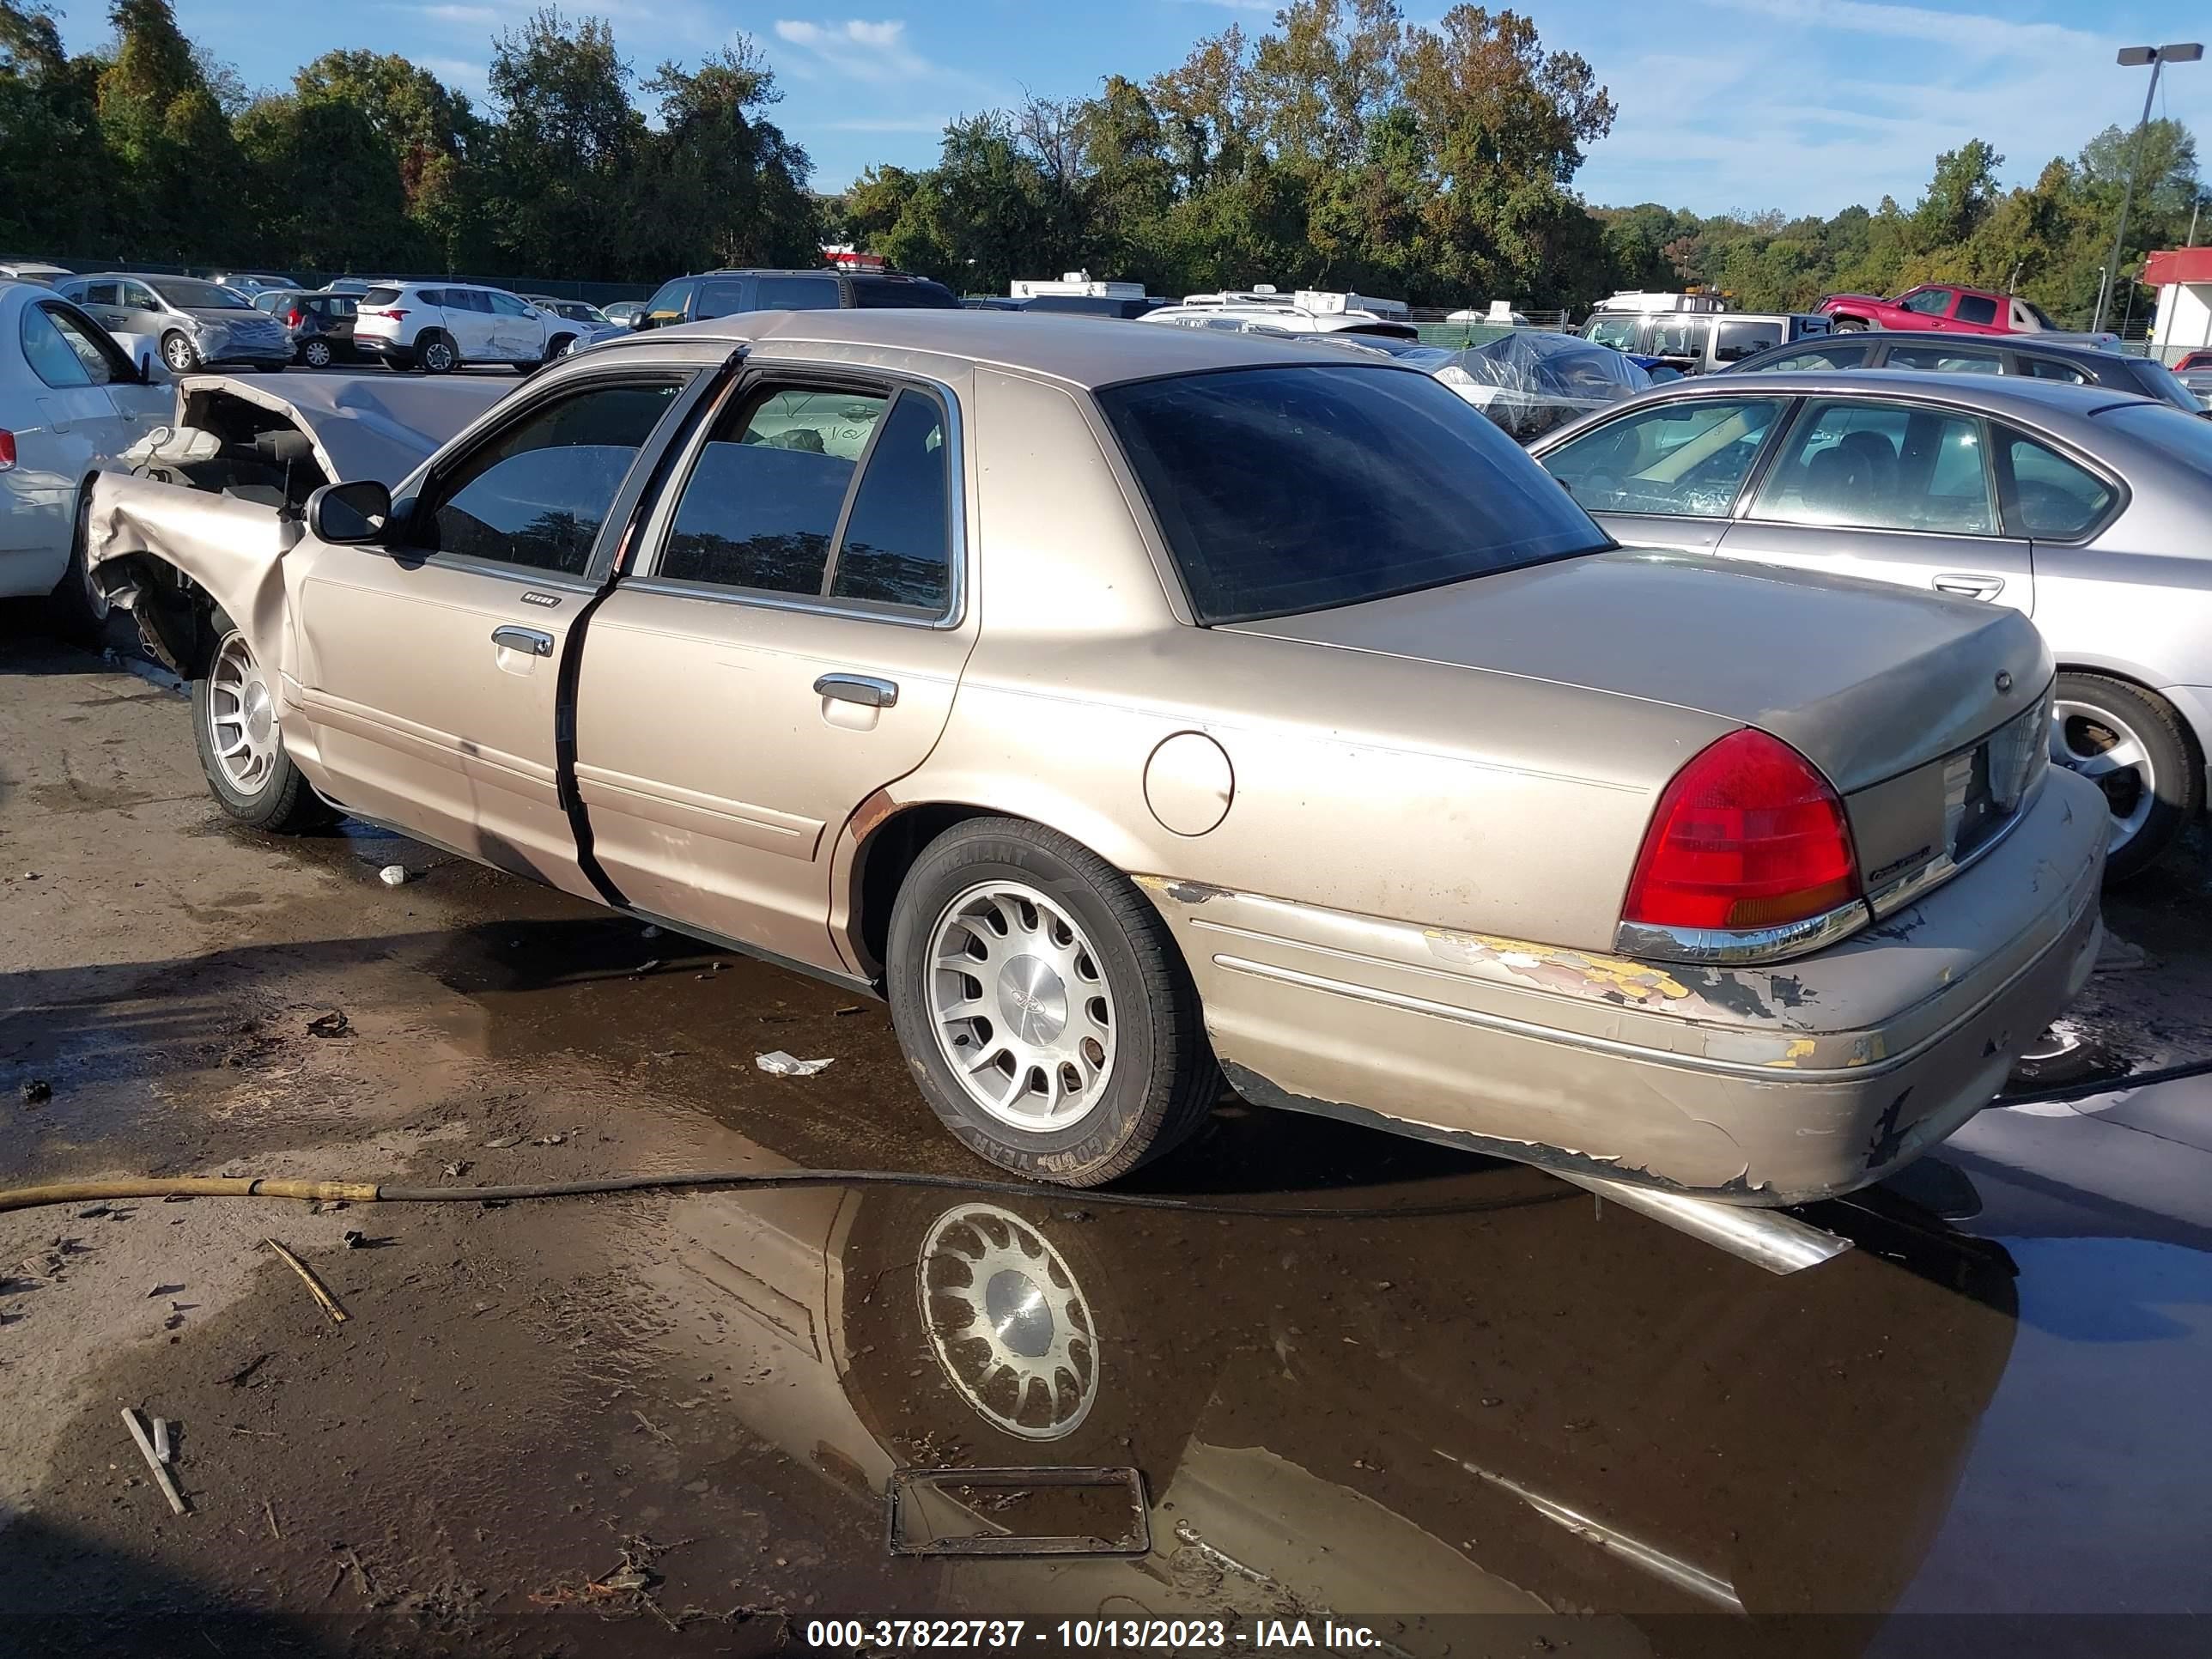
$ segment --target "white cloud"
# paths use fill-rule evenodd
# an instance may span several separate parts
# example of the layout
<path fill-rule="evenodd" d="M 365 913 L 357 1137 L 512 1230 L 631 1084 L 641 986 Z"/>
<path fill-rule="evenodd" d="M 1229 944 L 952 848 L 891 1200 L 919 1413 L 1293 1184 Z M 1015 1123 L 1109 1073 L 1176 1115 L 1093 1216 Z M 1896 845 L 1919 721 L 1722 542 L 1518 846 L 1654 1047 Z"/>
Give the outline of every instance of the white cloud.
<path fill-rule="evenodd" d="M 434 21 L 459 25 L 482 26 L 498 22 L 505 14 L 492 7 L 465 4 L 424 4 L 412 6 L 407 9 Z"/>
<path fill-rule="evenodd" d="M 777 38 L 811 54 L 822 65 L 857 80 L 879 84 L 927 78 L 936 73 L 935 67 L 905 44 L 903 21 L 871 21 L 856 19 L 829 23 L 777 19 L 773 27 Z"/>
<path fill-rule="evenodd" d="M 419 55 L 413 61 L 438 76 L 442 81 L 472 88 L 481 88 L 488 84 L 488 69 L 483 64 L 450 58 Z"/>
<path fill-rule="evenodd" d="M 2100 37 L 2057 25 L 1867 0 L 1709 0 L 1709 3 L 1817 29 L 1932 41 L 1983 56 L 2007 56 L 2061 50 L 2075 52 L 2100 46 Z"/>

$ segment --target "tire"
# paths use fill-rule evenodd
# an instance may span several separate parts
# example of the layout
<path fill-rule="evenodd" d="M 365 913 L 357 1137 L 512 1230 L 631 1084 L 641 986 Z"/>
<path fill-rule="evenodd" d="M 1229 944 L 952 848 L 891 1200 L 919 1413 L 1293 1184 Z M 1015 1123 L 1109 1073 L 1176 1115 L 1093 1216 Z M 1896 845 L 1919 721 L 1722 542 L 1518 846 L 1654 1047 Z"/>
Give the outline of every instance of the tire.
<path fill-rule="evenodd" d="M 1196 991 L 1161 918 L 1126 878 L 1095 854 L 1056 832 L 1018 820 L 988 817 L 956 825 L 926 848 L 902 884 L 890 920 L 887 975 L 893 1024 L 923 1096 L 958 1140 L 980 1157 L 1028 1178 L 1079 1188 L 1105 1183 L 1170 1151 L 1204 1123 L 1223 1084 L 1205 1036 Z M 933 966 L 944 945 L 963 940 L 981 973 L 973 976 Z M 964 1001 L 977 1011 L 963 1018 L 952 1012 Z"/>
<path fill-rule="evenodd" d="M 299 361 L 308 367 L 320 368 L 328 368 L 333 360 L 332 349 L 327 340 L 320 338 L 312 338 L 302 344 L 299 352 Z"/>
<path fill-rule="evenodd" d="M 319 798 L 284 751 L 281 734 L 276 730 L 265 681 L 249 643 L 226 616 L 217 611 L 213 620 L 217 642 L 207 676 L 192 682 L 193 729 L 199 758 L 214 796 L 228 817 L 241 825 L 274 834 L 294 835 L 321 829 L 334 822 L 338 814 Z M 246 733 L 252 733 L 251 769 L 227 762 L 222 751 Z"/>
<path fill-rule="evenodd" d="M 449 373 L 459 364 L 458 350 L 450 337 L 437 330 L 425 332 L 418 340 L 415 351 L 416 363 L 425 374 L 434 375 Z"/>
<path fill-rule="evenodd" d="M 568 356 L 576 348 L 576 337 L 572 334 L 562 333 L 556 336 L 549 342 L 539 366 L 543 367 Z"/>
<path fill-rule="evenodd" d="M 203 361 L 197 348 L 188 337 L 180 332 L 171 331 L 162 337 L 161 349 L 163 362 L 172 374 L 179 374 L 195 372 L 203 367 Z"/>
<path fill-rule="evenodd" d="M 1833 320 L 1831 331 L 1838 333 L 1868 331 L 1869 325 L 1865 321 L 1856 319 L 1839 318 Z"/>
<path fill-rule="evenodd" d="M 2057 674 L 2051 732 L 2051 761 L 2089 777 L 2105 791 L 2113 817 L 2112 838 L 2107 846 L 2107 882 L 2123 882 L 2151 868 L 2202 807 L 2204 798 L 2204 767 L 2172 705 L 2132 684 L 2094 673 L 2067 670 Z"/>
<path fill-rule="evenodd" d="M 98 650 L 104 641 L 112 606 L 106 597 L 94 587 L 86 564 L 90 497 L 89 483 L 80 490 L 75 517 L 70 557 L 63 577 L 46 599 L 46 612 L 47 630 L 64 641 Z"/>

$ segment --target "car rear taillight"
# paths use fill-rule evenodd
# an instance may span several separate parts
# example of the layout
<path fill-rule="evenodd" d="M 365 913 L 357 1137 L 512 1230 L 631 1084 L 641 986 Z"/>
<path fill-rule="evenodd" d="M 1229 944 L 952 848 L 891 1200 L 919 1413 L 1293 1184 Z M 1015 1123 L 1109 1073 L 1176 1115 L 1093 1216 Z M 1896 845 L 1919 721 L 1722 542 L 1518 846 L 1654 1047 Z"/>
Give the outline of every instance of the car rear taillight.
<path fill-rule="evenodd" d="M 382 318 L 396 321 L 402 319 L 407 313 L 406 308 L 392 308 L 388 309 L 362 309 L 357 314 L 361 316 Z"/>
<path fill-rule="evenodd" d="M 1783 927 L 1829 913 L 1863 896 L 1857 860 L 1842 803 L 1824 776 L 1798 751 L 1763 732 L 1747 728 L 1718 740 L 1694 757 L 1662 792 L 1623 905 L 1623 923 L 1679 930 L 1757 931 Z"/>
<path fill-rule="evenodd" d="M 15 436 L 12 431 L 0 428 L 0 471 L 12 470 L 16 464 L 17 453 Z"/>

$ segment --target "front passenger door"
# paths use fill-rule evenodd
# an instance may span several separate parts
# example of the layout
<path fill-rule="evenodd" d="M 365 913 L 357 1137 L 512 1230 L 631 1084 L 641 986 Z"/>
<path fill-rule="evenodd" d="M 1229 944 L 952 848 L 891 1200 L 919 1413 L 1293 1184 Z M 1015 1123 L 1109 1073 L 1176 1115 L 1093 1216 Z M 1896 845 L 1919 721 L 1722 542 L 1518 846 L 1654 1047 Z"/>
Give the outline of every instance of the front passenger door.
<path fill-rule="evenodd" d="M 1705 553 L 1717 550 L 1738 495 L 1788 398 L 1776 397 L 1683 398 L 1641 408 L 1583 433 L 1539 457 L 1540 462 L 1616 539 L 1626 544 L 1664 546 Z"/>
<path fill-rule="evenodd" d="M 300 638 L 300 709 L 308 741 L 291 745 L 313 782 L 345 806 L 500 866 L 590 897 L 597 891 L 584 875 L 556 781 L 556 700 L 568 635 L 599 584 L 651 457 L 680 417 L 690 374 L 635 369 L 570 380 L 525 405 L 469 449 L 430 471 L 414 501 L 395 503 L 390 546 L 299 545 L 283 564 Z"/>

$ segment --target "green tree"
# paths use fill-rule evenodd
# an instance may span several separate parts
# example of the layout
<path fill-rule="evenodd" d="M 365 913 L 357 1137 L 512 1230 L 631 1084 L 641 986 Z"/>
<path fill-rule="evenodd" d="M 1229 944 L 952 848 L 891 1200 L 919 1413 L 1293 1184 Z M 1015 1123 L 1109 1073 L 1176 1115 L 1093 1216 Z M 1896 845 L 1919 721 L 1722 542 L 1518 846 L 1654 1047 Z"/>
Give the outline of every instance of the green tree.
<path fill-rule="evenodd" d="M 110 15 L 117 33 L 116 56 L 100 70 L 95 108 L 105 145 L 118 172 L 116 219 L 131 228 L 134 252 L 163 259 L 234 258 L 244 238 L 240 212 L 246 170 L 224 109 L 166 0 L 114 0 Z"/>
<path fill-rule="evenodd" d="M 811 167 L 805 153 L 763 113 L 781 97 L 768 63 L 750 37 L 742 35 L 692 71 L 665 61 L 643 88 L 659 100 L 661 126 L 643 145 L 646 179 L 638 205 L 634 262 L 646 272 L 708 264 L 811 264 L 817 258 L 818 214 L 805 185 Z"/>

